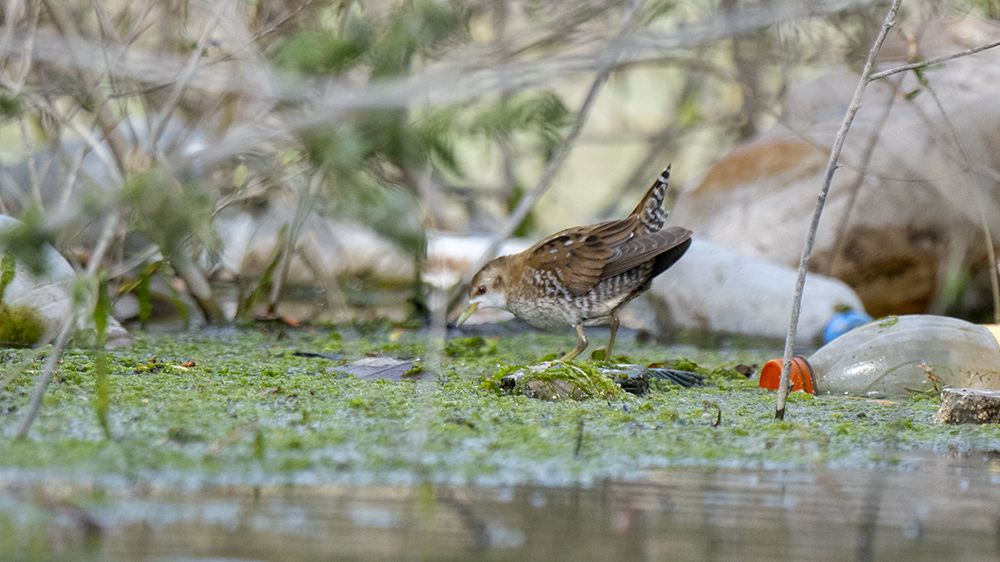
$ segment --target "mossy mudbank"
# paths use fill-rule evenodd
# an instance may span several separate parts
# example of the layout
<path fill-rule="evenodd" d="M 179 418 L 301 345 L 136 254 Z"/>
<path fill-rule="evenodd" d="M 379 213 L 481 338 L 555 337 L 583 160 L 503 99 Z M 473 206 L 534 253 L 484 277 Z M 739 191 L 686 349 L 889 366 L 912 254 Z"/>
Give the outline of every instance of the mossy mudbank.
<path fill-rule="evenodd" d="M 699 366 L 710 384 L 689 389 L 655 381 L 643 397 L 618 392 L 583 401 L 545 402 L 499 391 L 490 381 L 513 365 L 536 364 L 546 350 L 566 347 L 571 338 L 536 333 L 438 343 L 440 358 L 427 357 L 428 334 L 418 330 L 379 325 L 347 330 L 225 330 L 176 335 L 140 335 L 133 346 L 109 353 L 109 424 L 112 440 L 105 439 L 94 411 L 96 353 L 80 349 L 65 351 L 39 418 L 26 441 L 12 438 L 44 358 L 35 350 L 6 350 L 0 356 L 4 389 L 0 403 L 0 466 L 65 470 L 80 474 L 170 473 L 221 481 L 275 480 L 282 481 L 381 482 L 433 481 L 490 485 L 520 483 L 566 484 L 591 482 L 604 478 L 642 478 L 647 470 L 669 465 L 742 466 L 891 465 L 911 449 L 1000 449 L 1000 428 L 993 426 L 938 426 L 928 421 L 938 404 L 927 397 L 897 402 L 792 394 L 786 421 L 774 421 L 773 395 L 729 369 L 734 363 L 759 363 L 770 354 L 736 350 L 713 352 L 623 342 L 621 352 L 638 365 L 687 358 L 678 368 Z M 420 368 L 411 381 L 361 380 L 336 370 L 343 364 L 379 352 L 407 358 Z M 295 356 L 296 351 L 344 355 L 343 360 Z"/>

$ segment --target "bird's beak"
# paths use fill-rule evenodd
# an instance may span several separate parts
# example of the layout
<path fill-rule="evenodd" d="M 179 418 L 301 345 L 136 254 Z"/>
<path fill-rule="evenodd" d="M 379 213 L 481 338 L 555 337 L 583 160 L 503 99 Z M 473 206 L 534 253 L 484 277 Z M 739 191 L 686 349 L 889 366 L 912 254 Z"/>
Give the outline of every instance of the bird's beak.
<path fill-rule="evenodd" d="M 463 324 L 476 310 L 480 303 L 478 302 L 471 302 L 468 306 L 458 319 L 456 323 L 456 326 Z"/>

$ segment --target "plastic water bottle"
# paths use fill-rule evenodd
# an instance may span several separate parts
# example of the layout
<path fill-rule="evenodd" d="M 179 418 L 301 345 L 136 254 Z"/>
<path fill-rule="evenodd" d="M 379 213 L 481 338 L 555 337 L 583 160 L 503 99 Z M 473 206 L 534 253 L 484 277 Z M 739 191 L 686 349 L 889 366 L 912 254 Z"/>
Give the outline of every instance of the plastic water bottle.
<path fill-rule="evenodd" d="M 796 357 L 792 366 L 793 389 L 817 393 L 838 393 L 874 397 L 892 397 L 905 396 L 912 391 L 932 391 L 946 386 L 983 389 L 1000 389 L 1000 326 L 983 326 L 948 317 L 925 315 L 911 315 L 881 319 L 851 330 L 823 346 L 807 359 Z M 767 363 L 762 370 L 759 383 L 762 388 L 777 389 L 783 360 L 777 359 Z"/>

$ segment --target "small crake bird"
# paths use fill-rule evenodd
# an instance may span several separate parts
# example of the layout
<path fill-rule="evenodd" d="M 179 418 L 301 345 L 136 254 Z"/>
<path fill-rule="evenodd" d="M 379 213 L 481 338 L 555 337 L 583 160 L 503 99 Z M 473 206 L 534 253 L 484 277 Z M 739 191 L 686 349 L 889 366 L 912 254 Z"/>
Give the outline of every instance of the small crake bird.
<path fill-rule="evenodd" d="M 631 214 L 624 219 L 571 228 L 556 233 L 519 254 L 498 257 L 485 265 L 471 280 L 469 304 L 456 323 L 460 325 L 481 306 L 504 309 L 539 328 L 556 328 L 568 325 L 575 327 L 579 344 L 562 359 L 571 360 L 587 348 L 588 342 L 583 329 L 585 325 L 610 324 L 610 337 L 605 357 L 610 360 L 619 323 L 617 312 L 622 306 L 649 289 L 652 279 L 673 265 L 691 245 L 691 230 L 679 227 L 663 228 L 667 214 L 662 205 L 671 172 L 669 165 L 657 179 Z"/>

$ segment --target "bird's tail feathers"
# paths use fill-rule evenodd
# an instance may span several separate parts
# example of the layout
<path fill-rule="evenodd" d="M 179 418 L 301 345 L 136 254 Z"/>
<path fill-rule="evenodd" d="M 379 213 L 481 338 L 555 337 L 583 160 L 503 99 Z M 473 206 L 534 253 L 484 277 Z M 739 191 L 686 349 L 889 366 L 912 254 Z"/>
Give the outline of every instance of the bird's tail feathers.
<path fill-rule="evenodd" d="M 661 230 L 666 222 L 667 213 L 662 206 L 669 183 L 671 167 L 668 165 L 656 180 L 630 215 L 639 217 L 640 224 L 642 225 L 636 234 L 644 234 Z"/>

